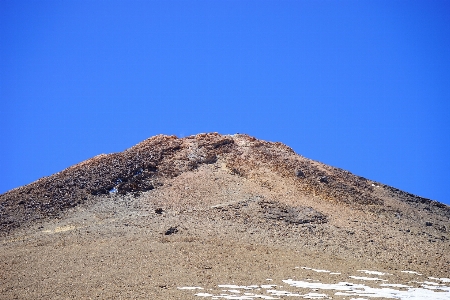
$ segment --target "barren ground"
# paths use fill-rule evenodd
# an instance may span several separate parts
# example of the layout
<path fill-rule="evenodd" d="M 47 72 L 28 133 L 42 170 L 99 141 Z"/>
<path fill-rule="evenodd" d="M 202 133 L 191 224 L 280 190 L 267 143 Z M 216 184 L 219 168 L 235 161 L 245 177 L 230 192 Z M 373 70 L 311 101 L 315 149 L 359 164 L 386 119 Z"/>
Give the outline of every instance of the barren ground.
<path fill-rule="evenodd" d="M 154 137 L 120 154 L 100 156 L 43 179 L 0 196 L 0 299 L 87 299 L 91 298 L 132 299 L 196 299 L 222 296 L 229 299 L 252 299 L 253 295 L 277 298 L 292 297 L 268 291 L 277 290 L 304 296 L 310 293 L 324 294 L 317 298 L 351 299 L 332 290 L 295 287 L 282 281 L 288 279 L 326 283 L 346 282 L 380 288 L 380 284 L 406 283 L 411 288 L 397 287 L 403 291 L 428 285 L 441 289 L 428 288 L 428 299 L 450 295 L 446 278 L 450 278 L 450 208 L 437 202 L 414 196 L 387 186 L 299 156 L 283 144 L 263 142 L 245 135 L 225 136 L 207 134 L 181 139 L 163 136 Z M 385 274 L 374 275 L 360 270 L 374 270 Z M 421 275 L 401 271 L 416 271 Z M 364 276 L 379 279 L 369 281 Z M 238 285 L 233 288 L 218 285 Z"/>

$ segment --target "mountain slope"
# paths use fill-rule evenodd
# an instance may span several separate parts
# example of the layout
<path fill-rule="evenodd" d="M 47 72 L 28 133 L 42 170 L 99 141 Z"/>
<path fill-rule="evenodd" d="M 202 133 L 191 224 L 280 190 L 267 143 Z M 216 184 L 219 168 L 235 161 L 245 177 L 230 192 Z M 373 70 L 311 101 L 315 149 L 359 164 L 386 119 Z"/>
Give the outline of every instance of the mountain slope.
<path fill-rule="evenodd" d="M 150 138 L 123 152 L 98 156 L 53 175 L 0 195 L 0 230 L 2 238 L 1 265 L 5 271 L 3 277 L 8 296 L 59 298 L 55 288 L 69 291 L 74 298 L 81 298 L 106 288 L 106 295 L 117 298 L 123 292 L 147 291 L 141 297 L 152 296 L 160 299 L 181 298 L 175 284 L 213 283 L 219 280 L 246 280 L 284 274 L 295 267 L 293 263 L 307 260 L 323 266 L 338 267 L 347 271 L 366 266 L 386 270 L 413 269 L 434 276 L 447 276 L 450 272 L 450 206 L 419 197 L 298 155 L 290 148 L 280 143 L 265 142 L 246 135 L 222 135 L 211 133 L 182 138 L 162 135 Z M 43 273 L 30 278 L 29 270 L 39 270 Z M 22 287 L 27 278 L 31 282 L 28 289 Z M 80 289 L 70 289 L 68 282 L 76 285 Z M 140 286 L 142 280 L 146 287 Z"/>

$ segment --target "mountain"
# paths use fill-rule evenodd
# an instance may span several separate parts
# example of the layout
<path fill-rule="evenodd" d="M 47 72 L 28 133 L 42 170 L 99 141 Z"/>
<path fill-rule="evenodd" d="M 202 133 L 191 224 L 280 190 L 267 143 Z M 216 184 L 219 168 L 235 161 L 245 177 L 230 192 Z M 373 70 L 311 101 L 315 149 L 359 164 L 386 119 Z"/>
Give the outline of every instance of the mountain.
<path fill-rule="evenodd" d="M 291 296 L 268 291 L 267 285 L 278 280 L 272 289 L 280 285 L 281 280 L 290 286 L 292 296 L 296 287 L 304 292 L 306 287 L 293 284 L 294 278 L 332 280 L 366 280 L 379 284 L 390 282 L 408 282 L 408 276 L 423 276 L 422 281 L 411 281 L 409 289 L 423 289 L 433 297 L 449 297 L 450 289 L 445 285 L 450 269 L 450 207 L 397 189 L 303 157 L 284 144 L 263 141 L 244 134 L 226 135 L 207 133 L 183 138 L 161 135 L 150 138 L 123 152 L 97 156 L 53 175 L 0 195 L 0 265 L 1 273 L 0 298 L 90 298 L 195 299 L 202 297 L 237 299 L 257 298 L 256 289 L 264 291 L 267 300 Z M 377 279 L 363 279 L 355 274 L 365 271 L 380 275 Z M 213 293 L 214 289 L 225 284 L 230 296 Z M 434 278 L 434 289 L 421 287 L 427 277 Z M 337 300 L 346 297 L 323 288 L 329 292 L 322 294 Z M 407 287 L 398 291 L 399 298 Z M 390 274 L 385 280 L 380 274 Z"/>

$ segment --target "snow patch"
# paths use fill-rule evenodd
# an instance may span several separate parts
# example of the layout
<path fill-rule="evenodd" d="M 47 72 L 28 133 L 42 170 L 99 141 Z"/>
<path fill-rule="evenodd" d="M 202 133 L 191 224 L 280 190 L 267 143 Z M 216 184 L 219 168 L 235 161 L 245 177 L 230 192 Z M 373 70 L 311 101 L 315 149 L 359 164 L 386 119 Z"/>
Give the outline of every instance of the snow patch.
<path fill-rule="evenodd" d="M 412 288 L 412 286 L 405 285 L 401 284 L 380 284 L 380 286 L 387 287 L 391 287 L 406 288 Z"/>
<path fill-rule="evenodd" d="M 350 278 L 360 280 L 375 281 L 388 281 L 386 280 L 374 277 L 365 277 L 353 276 L 349 276 Z"/>
<path fill-rule="evenodd" d="M 362 272 L 366 274 L 375 275 L 379 275 L 381 276 L 386 275 L 390 275 L 392 274 L 377 271 L 365 270 L 359 270 L 357 271 Z"/>
<path fill-rule="evenodd" d="M 408 288 L 408 290 L 404 291 L 388 288 L 374 288 L 360 284 L 354 284 L 345 282 L 341 282 L 334 284 L 313 283 L 304 281 L 295 281 L 291 279 L 282 281 L 292 286 L 302 288 L 315 288 L 325 290 L 336 290 L 335 295 L 345 296 L 378 297 L 382 297 L 392 299 L 427 300 L 431 299 L 438 300 L 448 300 L 450 299 L 450 287 L 434 286 L 432 287 L 446 291 L 448 290 L 449 292 L 434 292 L 433 290 L 418 288 Z"/>
<path fill-rule="evenodd" d="M 428 277 L 428 279 L 430 279 L 443 282 L 448 283 L 450 282 L 450 278 L 440 278 L 432 277 Z"/>
<path fill-rule="evenodd" d="M 406 273 L 420 275 L 420 276 L 424 274 L 422 274 L 414 271 L 404 270 L 406 271 L 401 271 L 402 273 Z"/>
<path fill-rule="evenodd" d="M 236 285 L 219 285 L 217 286 L 221 288 L 238 289 L 242 289 L 249 290 L 259 288 L 259 285 L 242 286 Z"/>
<path fill-rule="evenodd" d="M 320 273 L 331 273 L 331 271 L 318 269 L 308 268 L 310 267 L 301 267 L 302 269 L 309 270 Z"/>
<path fill-rule="evenodd" d="M 366 300 L 376 298 L 407 300 L 450 300 L 450 293 L 449 278 L 427 277 L 432 281 L 409 281 L 411 285 L 414 282 L 416 287 L 410 285 L 399 283 L 385 283 L 387 280 L 376 277 L 348 276 L 357 280 L 366 280 L 372 282 L 371 286 L 361 283 L 344 282 L 332 283 L 323 283 L 318 280 L 313 278 L 309 278 L 302 280 L 287 279 L 281 281 L 287 284 L 293 289 L 300 289 L 290 291 L 282 290 L 283 286 L 274 284 L 248 285 L 225 284 L 216 286 L 222 290 L 211 291 L 208 293 L 197 293 L 196 296 L 201 297 L 208 297 L 212 299 L 233 299 L 237 300 L 260 299 L 280 299 L 296 297 L 307 299 L 330 299 L 334 296 L 348 297 L 352 300 Z M 365 270 L 357 270 L 367 274 L 383 276 L 392 274 L 377 271 Z M 333 273 L 325 270 L 302 267 L 302 269 L 310 270 L 319 273 Z M 204 288 L 194 287 L 180 287 L 177 289 L 186 290 L 200 290 Z M 400 271 L 403 273 L 423 275 L 414 271 Z M 266 279 L 266 281 L 272 281 L 272 279 Z"/>

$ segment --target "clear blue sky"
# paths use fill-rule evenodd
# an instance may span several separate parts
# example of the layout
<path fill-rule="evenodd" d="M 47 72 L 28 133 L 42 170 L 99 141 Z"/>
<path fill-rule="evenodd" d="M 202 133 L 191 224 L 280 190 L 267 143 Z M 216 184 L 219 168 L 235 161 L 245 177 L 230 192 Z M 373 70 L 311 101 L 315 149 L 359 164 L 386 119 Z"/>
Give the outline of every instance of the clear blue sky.
<path fill-rule="evenodd" d="M 20 1 L 1 0 L 0 5 L 0 193 L 49 175 L 98 154 L 122 151 L 151 136 L 162 133 L 181 137 L 202 132 L 246 133 L 264 140 L 284 142 L 302 155 L 418 195 L 450 204 L 450 1 L 260 1 Z"/>

